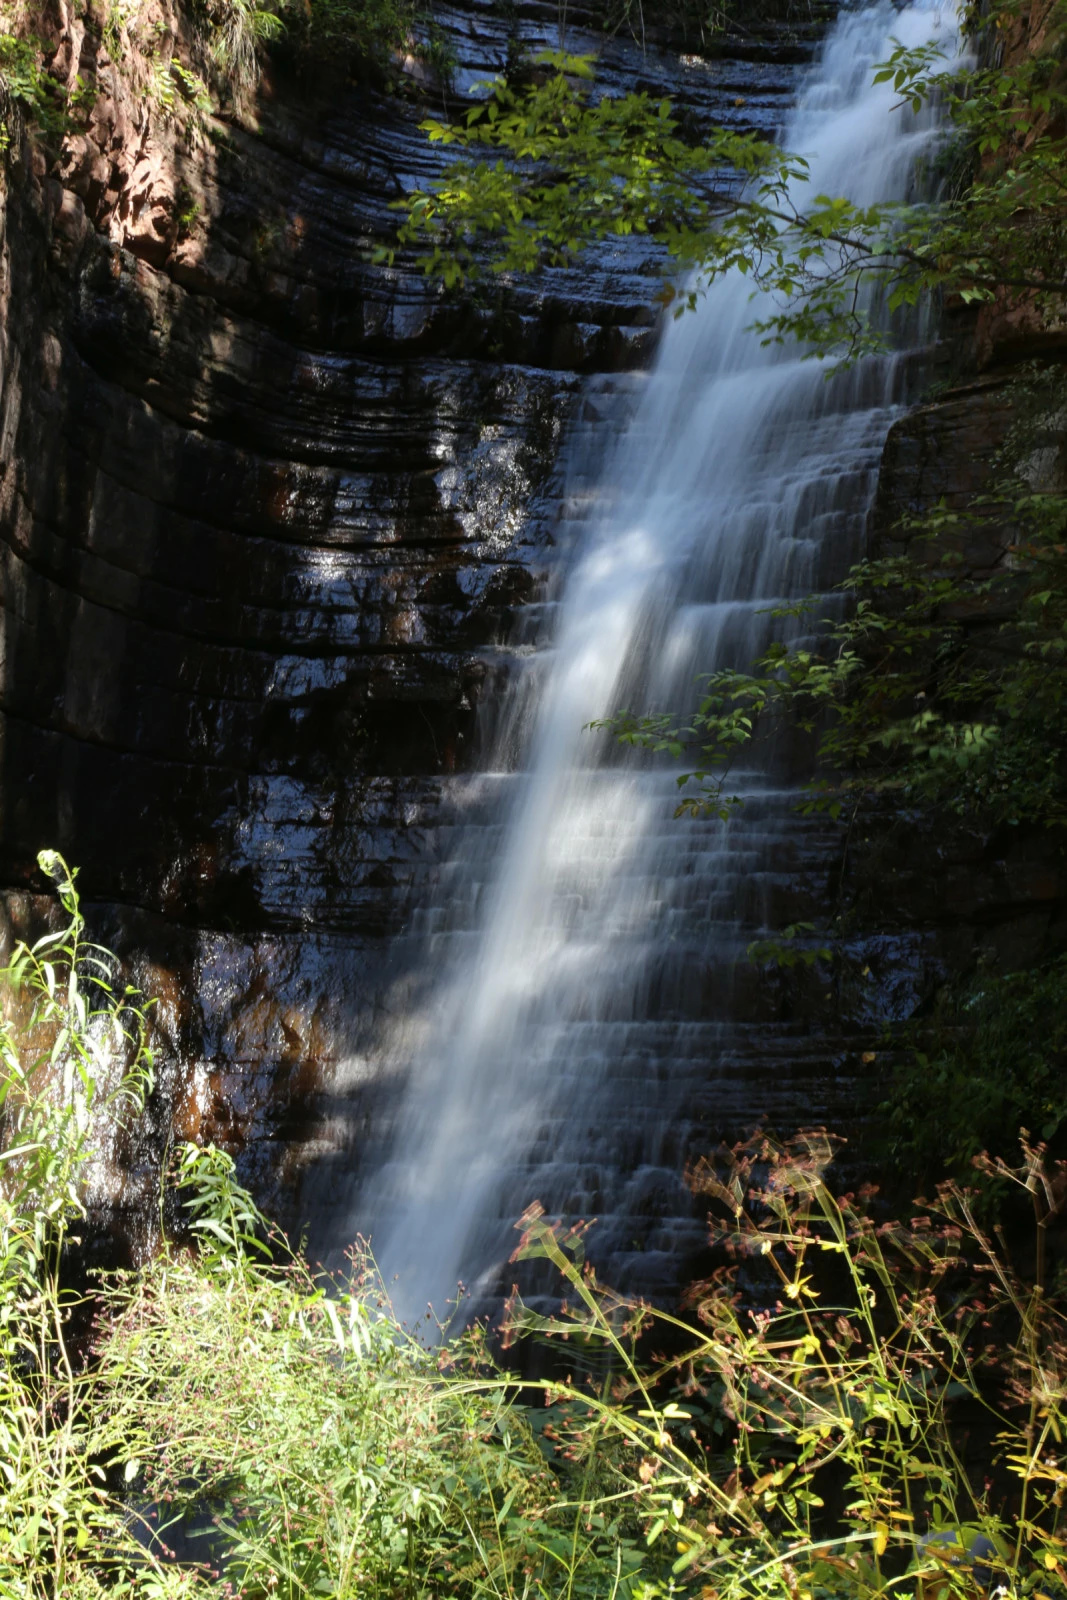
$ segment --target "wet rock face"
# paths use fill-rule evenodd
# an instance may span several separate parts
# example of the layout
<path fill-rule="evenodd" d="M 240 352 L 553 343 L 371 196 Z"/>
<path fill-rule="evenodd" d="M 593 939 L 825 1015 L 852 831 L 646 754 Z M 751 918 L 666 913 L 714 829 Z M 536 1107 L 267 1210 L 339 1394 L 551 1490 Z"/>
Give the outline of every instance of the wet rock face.
<path fill-rule="evenodd" d="M 222 124 L 183 146 L 131 91 L 90 26 L 71 21 L 56 50 L 72 74 L 91 68 L 101 94 L 90 122 L 51 166 L 25 143 L 7 165 L 0 262 L 0 532 L 4 595 L 1 879 L 17 918 L 33 905 L 35 851 L 51 844 L 80 866 L 95 933 L 124 951 L 149 988 L 165 991 L 166 1090 L 156 1115 L 180 1137 L 214 1137 L 246 1151 L 246 1171 L 265 1189 L 306 1160 L 324 1131 L 314 1100 L 337 1055 L 357 1056 L 389 937 L 405 922 L 447 779 L 470 763 L 480 688 L 517 607 L 535 597 L 560 533 L 560 444 L 607 423 L 615 379 L 649 360 L 656 331 L 650 306 L 659 263 L 639 243 L 527 286 L 484 282 L 462 297 L 445 297 L 406 260 L 376 266 L 370 246 L 389 234 L 395 197 L 439 170 L 418 126 L 426 104 L 342 79 L 316 87 L 279 75 L 265 85 L 255 122 Z M 710 65 L 616 41 L 604 54 L 607 80 L 675 94 L 694 117 L 774 130 L 802 50 L 759 49 Z M 516 23 L 475 1 L 445 18 L 456 42 L 460 86 L 499 69 Z M 556 44 L 556 9 L 530 5 L 518 25 L 530 47 Z M 603 45 L 575 32 L 570 49 Z"/>
<path fill-rule="evenodd" d="M 875 978 L 893 967 L 894 949 L 904 937 L 919 954 L 912 1009 L 920 1008 L 947 978 L 970 974 L 979 967 L 1005 972 L 1030 965 L 1061 951 L 1067 941 L 1067 877 L 1062 845 L 1049 831 L 1014 827 L 983 828 L 947 814 L 870 812 L 850 845 L 843 876 L 846 896 L 858 924 L 881 929 L 886 952 L 872 963 Z M 957 530 L 942 531 L 934 542 L 901 523 L 943 504 L 949 510 L 968 508 L 975 496 L 992 493 L 1000 471 L 996 459 L 1016 418 L 1012 368 L 1002 366 L 963 380 L 930 403 L 918 405 L 893 427 L 886 442 L 869 528 L 868 551 L 874 560 L 906 554 L 940 568 L 948 558 L 959 564 L 956 570 L 979 580 L 997 570 L 1016 534 L 1011 515 L 992 504 L 987 522 L 968 517 Z M 1004 615 L 978 599 L 963 620 L 977 646 L 985 629 L 1004 621 Z M 1046 464 L 1061 483 L 1063 474 L 1062 438 L 1057 462 Z M 1062 436 L 1062 422 L 1056 418 L 1052 430 Z"/>

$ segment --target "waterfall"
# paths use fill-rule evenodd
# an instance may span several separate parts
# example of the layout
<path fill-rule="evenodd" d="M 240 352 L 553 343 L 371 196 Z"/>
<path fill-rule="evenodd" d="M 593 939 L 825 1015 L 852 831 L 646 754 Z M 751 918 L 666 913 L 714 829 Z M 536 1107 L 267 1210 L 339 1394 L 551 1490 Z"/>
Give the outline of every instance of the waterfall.
<path fill-rule="evenodd" d="M 618 709 L 680 709 L 692 704 L 697 675 L 727 665 L 748 668 L 772 636 L 768 608 L 835 584 L 857 557 L 885 433 L 904 401 L 900 361 L 873 357 L 827 382 L 821 364 L 785 347 L 763 348 L 748 326 L 759 313 L 748 281 L 738 276 L 718 282 L 694 311 L 671 323 L 628 423 L 602 463 L 597 515 L 582 534 L 551 606 L 548 636 L 513 671 L 497 733 L 472 792 L 485 813 L 458 830 L 436 901 L 419 913 L 419 961 L 433 973 L 428 998 L 395 1024 L 385 1052 L 403 1086 L 387 1158 L 366 1181 L 356 1213 L 405 1312 L 444 1305 L 462 1274 L 483 1295 L 502 1283 L 516 1214 L 536 1198 L 550 1211 L 604 1217 L 597 1234 L 613 1275 L 655 1292 L 701 1235 L 680 1183 L 686 1155 L 724 1118 L 770 1110 L 785 1087 L 774 1078 L 784 1032 L 761 1014 L 758 978 L 744 960 L 748 940 L 806 910 L 835 843 L 826 823 L 796 815 L 798 776 L 784 761 L 755 766 L 730 781 L 745 803 L 729 821 L 673 819 L 677 793 L 670 767 L 582 729 Z M 897 106 L 891 85 L 872 85 L 872 64 L 890 53 L 893 36 L 913 45 L 954 30 L 954 18 L 923 2 L 844 11 L 805 77 L 782 142 L 811 161 L 810 194 L 846 194 L 859 203 L 909 195 L 918 157 L 936 137 L 935 118 Z"/>

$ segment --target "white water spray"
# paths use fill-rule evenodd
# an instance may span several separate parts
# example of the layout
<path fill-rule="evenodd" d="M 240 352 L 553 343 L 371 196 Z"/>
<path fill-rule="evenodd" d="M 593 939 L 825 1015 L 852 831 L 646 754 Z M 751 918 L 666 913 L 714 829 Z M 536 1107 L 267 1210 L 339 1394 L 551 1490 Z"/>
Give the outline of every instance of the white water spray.
<path fill-rule="evenodd" d="M 744 1010 L 735 978 L 747 931 L 772 924 L 782 895 L 796 894 L 805 825 L 766 772 L 737 780 L 747 806 L 729 825 L 671 820 L 676 797 L 671 774 L 640 756 L 628 758 L 581 730 L 622 706 L 676 709 L 691 701 L 695 676 L 725 665 L 748 668 L 771 637 L 766 609 L 837 581 L 856 557 L 882 443 L 900 402 L 899 363 L 875 357 L 828 384 L 819 363 L 761 343 L 747 328 L 760 311 L 739 275 L 718 283 L 695 311 L 669 326 L 639 406 L 603 469 L 607 510 L 586 536 L 563 592 L 555 638 L 531 666 L 537 701 L 521 773 L 512 778 L 500 846 L 487 861 L 485 827 L 460 840 L 442 904 L 426 911 L 424 958 L 441 969 L 428 1004 L 395 1030 L 389 1053 L 408 1077 L 389 1162 L 375 1173 L 360 1214 L 387 1276 L 398 1275 L 400 1308 L 443 1307 L 464 1272 L 490 1290 L 511 1245 L 510 1222 L 528 1201 L 615 1218 L 615 1257 L 639 1242 L 646 1263 L 684 1247 L 684 1225 L 649 1194 L 671 1188 L 686 1157 L 677 1135 L 679 1108 L 745 1098 Z M 912 45 L 954 32 L 954 20 L 923 1 L 901 10 L 889 3 L 843 14 L 805 80 L 783 143 L 811 161 L 809 194 L 845 194 L 861 205 L 908 195 L 918 158 L 936 135 L 932 117 L 897 108 L 891 85 L 872 85 L 872 64 L 890 53 L 893 37 Z M 748 1083 L 749 1112 L 765 1109 L 774 1085 Z M 659 1218 L 634 1241 L 641 1215 Z"/>

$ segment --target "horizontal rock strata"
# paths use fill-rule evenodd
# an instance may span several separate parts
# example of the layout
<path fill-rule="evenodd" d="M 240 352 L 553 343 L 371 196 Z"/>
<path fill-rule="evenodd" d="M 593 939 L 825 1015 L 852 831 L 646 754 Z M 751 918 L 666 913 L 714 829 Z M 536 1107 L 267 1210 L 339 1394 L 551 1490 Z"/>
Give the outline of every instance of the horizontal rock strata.
<path fill-rule="evenodd" d="M 161 1132 L 227 1141 L 265 1194 L 331 1138 L 320 1094 L 338 1060 L 352 1057 L 379 1004 L 383 949 L 406 921 L 454 775 L 470 765 L 482 686 L 500 680 L 516 608 L 534 600 L 585 508 L 562 500 L 562 463 L 610 428 L 655 340 L 656 251 L 639 241 L 526 284 L 486 279 L 451 297 L 426 280 L 409 255 L 381 265 L 373 247 L 391 234 L 396 196 L 433 178 L 445 158 L 417 128 L 433 95 L 386 94 L 337 72 L 315 83 L 276 64 L 250 115 L 173 126 L 151 99 L 136 52 L 110 60 L 93 9 L 58 33 L 53 70 L 95 81 L 99 100 L 53 163 L 25 140 L 7 161 L 0 270 L 0 541 L 4 601 L 2 878 L 15 925 L 28 928 L 41 886 L 32 865 L 38 848 L 57 845 L 80 868 L 95 933 L 116 943 L 149 988 L 162 993 L 163 1083 L 156 1110 Z M 712 120 L 773 131 L 808 43 L 761 43 L 715 63 L 574 29 L 567 47 L 600 51 L 605 82 L 675 95 L 695 125 Z M 455 46 L 459 88 L 499 71 L 518 36 L 529 51 L 558 43 L 554 7 L 472 4 L 440 16 Z"/>

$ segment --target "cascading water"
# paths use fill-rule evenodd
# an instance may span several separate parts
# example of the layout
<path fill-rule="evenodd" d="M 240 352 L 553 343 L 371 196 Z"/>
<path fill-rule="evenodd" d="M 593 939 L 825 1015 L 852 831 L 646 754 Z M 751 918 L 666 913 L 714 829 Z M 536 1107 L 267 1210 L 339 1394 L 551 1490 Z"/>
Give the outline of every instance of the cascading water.
<path fill-rule="evenodd" d="M 405 1082 L 388 1159 L 365 1183 L 356 1215 L 388 1276 L 397 1275 L 401 1310 L 444 1305 L 461 1275 L 491 1295 L 514 1238 L 509 1224 L 535 1198 L 552 1211 L 604 1216 L 597 1233 L 615 1279 L 663 1287 L 701 1231 L 680 1190 L 685 1158 L 710 1130 L 775 1107 L 775 1057 L 788 1030 L 768 1016 L 743 953 L 755 933 L 804 914 L 814 878 L 825 877 L 826 825 L 797 816 L 795 787 L 777 766 L 734 778 L 746 804 L 729 822 L 673 820 L 676 792 L 671 771 L 582 730 L 620 707 L 682 709 L 700 672 L 751 664 L 770 638 L 769 607 L 834 584 L 857 556 L 881 447 L 902 397 L 900 363 L 875 357 L 827 383 L 819 363 L 758 342 L 750 284 L 740 276 L 718 283 L 695 311 L 670 325 L 636 410 L 602 469 L 602 511 L 577 548 L 561 586 L 551 638 L 512 675 L 503 720 L 481 782 L 490 816 L 461 829 L 436 901 L 419 916 L 420 959 L 436 973 L 429 1000 L 393 1028 L 386 1053 Z M 783 143 L 811 160 L 810 194 L 846 194 L 859 203 L 908 195 L 919 155 L 936 135 L 932 117 L 897 107 L 891 87 L 872 85 L 872 64 L 889 53 L 893 36 L 913 45 L 952 31 L 954 19 L 923 0 L 902 10 L 889 3 L 842 14 L 805 81 Z"/>

